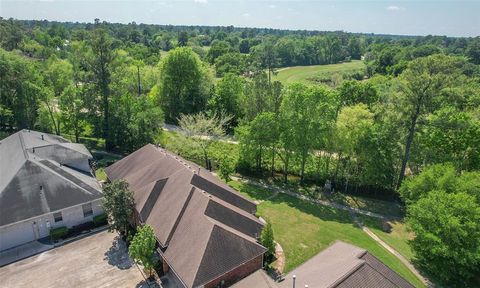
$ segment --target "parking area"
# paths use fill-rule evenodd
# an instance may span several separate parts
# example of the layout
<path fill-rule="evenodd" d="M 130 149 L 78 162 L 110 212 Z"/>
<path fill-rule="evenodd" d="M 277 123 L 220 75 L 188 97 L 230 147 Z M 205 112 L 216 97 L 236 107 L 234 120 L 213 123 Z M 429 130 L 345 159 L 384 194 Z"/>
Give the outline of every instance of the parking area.
<path fill-rule="evenodd" d="M 37 255 L 8 265 L 0 268 L 0 287 L 85 287 L 148 287 L 141 272 L 129 257 L 125 243 L 118 240 L 116 234 L 104 231 Z"/>

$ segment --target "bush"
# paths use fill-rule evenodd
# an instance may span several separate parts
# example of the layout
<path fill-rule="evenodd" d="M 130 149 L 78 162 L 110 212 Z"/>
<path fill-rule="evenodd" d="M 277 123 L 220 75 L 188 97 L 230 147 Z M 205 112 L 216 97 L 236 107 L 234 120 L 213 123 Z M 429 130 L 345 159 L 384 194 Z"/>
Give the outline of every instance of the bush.
<path fill-rule="evenodd" d="M 69 231 L 67 227 L 63 226 L 61 227 L 55 228 L 51 230 L 50 231 L 50 237 L 54 240 L 58 240 L 65 237 L 68 233 Z"/>
<path fill-rule="evenodd" d="M 104 212 L 104 214 L 98 215 L 93 217 L 93 222 L 96 227 L 97 227 L 108 224 L 107 223 L 107 216 Z"/>

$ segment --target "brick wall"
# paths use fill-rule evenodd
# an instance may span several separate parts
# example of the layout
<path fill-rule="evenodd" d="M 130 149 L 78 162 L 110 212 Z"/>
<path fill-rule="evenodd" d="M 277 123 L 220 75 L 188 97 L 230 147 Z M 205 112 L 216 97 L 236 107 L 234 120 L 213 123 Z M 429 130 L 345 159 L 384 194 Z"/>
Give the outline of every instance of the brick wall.
<path fill-rule="evenodd" d="M 263 255 L 259 256 L 221 276 L 204 285 L 205 288 L 210 288 L 219 287 L 223 279 L 224 281 L 224 286 L 221 287 L 227 287 L 235 283 L 256 271 L 262 268 L 263 260 Z"/>

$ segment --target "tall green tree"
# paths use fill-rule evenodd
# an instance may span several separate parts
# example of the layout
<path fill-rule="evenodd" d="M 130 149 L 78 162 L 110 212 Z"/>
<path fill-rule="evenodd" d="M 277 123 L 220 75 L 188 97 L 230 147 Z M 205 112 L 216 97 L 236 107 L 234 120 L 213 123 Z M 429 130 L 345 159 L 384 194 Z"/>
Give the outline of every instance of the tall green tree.
<path fill-rule="evenodd" d="M 90 68 L 93 74 L 93 80 L 96 91 L 101 98 L 100 105 L 103 117 L 103 137 L 105 140 L 105 145 L 107 150 L 111 150 L 113 146 L 112 140 L 110 134 L 110 113 L 109 106 L 111 90 L 110 92 L 111 74 L 111 64 L 115 56 L 113 48 L 113 42 L 106 29 L 100 26 L 100 24 L 96 24 L 94 29 L 91 33 L 89 41 L 92 53 L 92 56 L 90 60 Z"/>
<path fill-rule="evenodd" d="M 434 55 L 423 58 L 419 58 L 410 63 L 407 70 L 401 75 L 403 82 L 401 98 L 399 100 L 400 108 L 406 119 L 407 127 L 406 126 L 407 134 L 400 172 L 398 179 L 397 188 L 399 188 L 404 178 L 414 138 L 417 132 L 417 124 L 427 114 L 435 111 L 438 107 L 438 103 L 441 103 L 441 98 L 448 90 L 461 83 L 462 68 L 462 60 L 453 57 L 442 55 Z"/>
<path fill-rule="evenodd" d="M 415 238 L 411 242 L 417 263 L 426 271 L 450 287 L 474 287 L 473 280 L 480 274 L 480 206 L 474 197 L 462 192 L 449 194 L 443 191 L 433 191 L 407 208 L 407 223 L 415 234 Z"/>
<path fill-rule="evenodd" d="M 205 65 L 202 63 L 197 54 L 187 47 L 177 48 L 170 52 L 162 61 L 160 65 L 159 100 L 165 114 L 167 123 L 177 123 L 177 118 L 182 114 L 191 114 L 203 111 L 207 103 L 212 86 L 212 75 Z"/>
<path fill-rule="evenodd" d="M 110 230 L 114 230 L 124 235 L 128 236 L 128 226 L 133 216 L 134 203 L 133 192 L 129 189 L 127 181 L 122 180 L 118 180 L 105 184 L 103 191 L 103 200 L 102 205 L 104 210 L 108 217 L 109 227 Z"/>
<path fill-rule="evenodd" d="M 37 111 L 39 107 L 39 102 L 41 98 L 45 97 L 45 90 L 42 84 L 43 79 L 38 70 L 32 62 L 12 52 L 7 52 L 0 48 L 0 103 L 3 107 L 3 111 L 13 114 L 14 122 L 15 127 L 9 127 L 19 129 L 26 128 L 33 129 L 37 119 Z"/>
<path fill-rule="evenodd" d="M 290 143 L 295 152 L 300 158 L 300 181 L 303 182 L 305 177 L 305 166 L 309 154 L 314 149 L 319 149 L 325 146 L 325 137 L 329 128 L 334 122 L 336 100 L 335 95 L 322 86 L 314 86 L 308 87 L 302 84 L 296 83 L 287 88 L 280 108 L 281 130 L 284 136 L 282 141 Z"/>
<path fill-rule="evenodd" d="M 147 224 L 146 225 L 139 227 L 129 246 L 128 251 L 129 255 L 133 258 L 135 262 L 143 266 L 145 269 L 149 271 L 149 277 L 152 277 L 152 272 L 154 268 L 156 263 L 155 250 L 157 244 L 155 234 L 152 227 Z"/>
<path fill-rule="evenodd" d="M 231 122 L 228 126 L 235 127 L 241 118 L 243 118 L 243 111 L 241 106 L 244 96 L 245 85 L 245 81 L 240 77 L 231 73 L 227 74 L 219 81 L 215 87 L 215 92 L 209 100 L 208 105 L 210 110 L 214 113 L 218 115 L 230 115 L 233 117 Z"/>

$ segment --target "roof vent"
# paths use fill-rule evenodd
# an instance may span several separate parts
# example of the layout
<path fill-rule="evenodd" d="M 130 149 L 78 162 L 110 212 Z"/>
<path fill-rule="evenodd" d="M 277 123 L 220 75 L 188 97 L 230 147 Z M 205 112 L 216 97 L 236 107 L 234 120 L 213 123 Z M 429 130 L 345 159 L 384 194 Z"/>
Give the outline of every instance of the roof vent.
<path fill-rule="evenodd" d="M 32 148 L 32 153 L 35 153 L 35 147 Z"/>
<path fill-rule="evenodd" d="M 44 140 L 44 136 L 45 135 L 41 134 L 41 139 Z"/>

